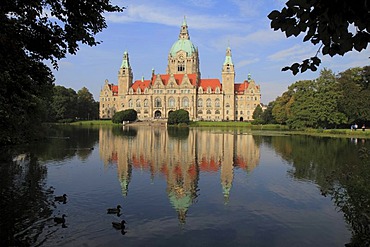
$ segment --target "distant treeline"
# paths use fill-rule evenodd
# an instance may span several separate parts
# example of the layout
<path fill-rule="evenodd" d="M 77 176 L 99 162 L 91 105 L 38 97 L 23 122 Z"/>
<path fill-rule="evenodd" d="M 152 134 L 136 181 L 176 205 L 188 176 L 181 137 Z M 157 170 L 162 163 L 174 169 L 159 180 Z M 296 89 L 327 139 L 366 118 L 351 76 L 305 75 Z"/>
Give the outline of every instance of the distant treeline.
<path fill-rule="evenodd" d="M 50 105 L 49 109 L 47 113 L 47 121 L 52 122 L 71 122 L 77 120 L 93 120 L 99 118 L 99 103 L 94 100 L 93 96 L 85 86 L 77 92 L 70 88 L 66 88 L 62 86 L 54 86 L 53 90 L 53 94 L 50 100 Z"/>
<path fill-rule="evenodd" d="M 306 80 L 298 81 L 289 86 L 287 91 L 273 101 L 269 103 L 264 111 L 258 106 L 253 115 L 255 122 L 263 124 L 268 123 L 274 123 L 286 125 L 293 129 L 312 128 L 328 128 L 347 127 L 353 124 L 357 124 L 360 128 L 364 125 L 370 125 L 370 66 L 366 66 L 361 68 L 359 67 L 349 69 L 336 75 L 330 69 L 324 69 L 320 72 L 320 76 L 314 80 Z"/>

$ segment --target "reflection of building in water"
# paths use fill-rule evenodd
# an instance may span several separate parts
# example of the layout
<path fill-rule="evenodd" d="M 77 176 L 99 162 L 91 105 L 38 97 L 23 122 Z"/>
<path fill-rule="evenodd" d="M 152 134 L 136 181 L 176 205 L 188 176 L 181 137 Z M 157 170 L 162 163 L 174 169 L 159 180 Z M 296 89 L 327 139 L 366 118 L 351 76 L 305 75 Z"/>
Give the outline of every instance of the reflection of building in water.
<path fill-rule="evenodd" d="M 254 169 L 259 161 L 259 148 L 255 143 L 252 135 L 245 135 L 232 132 L 216 132 L 191 129 L 183 129 L 179 133 L 170 129 L 150 127 L 135 129 L 125 129 L 116 132 L 109 129 L 100 128 L 100 156 L 106 165 L 116 162 L 123 195 L 127 195 L 129 183 L 131 179 L 132 169 L 148 170 L 153 177 L 160 174 L 165 176 L 167 183 L 167 192 L 170 202 L 177 212 L 180 223 L 185 223 L 186 214 L 188 209 L 193 203 L 197 196 L 199 172 L 220 172 L 222 191 L 226 203 L 228 202 L 234 176 L 233 171 L 239 168 L 248 172 Z"/>

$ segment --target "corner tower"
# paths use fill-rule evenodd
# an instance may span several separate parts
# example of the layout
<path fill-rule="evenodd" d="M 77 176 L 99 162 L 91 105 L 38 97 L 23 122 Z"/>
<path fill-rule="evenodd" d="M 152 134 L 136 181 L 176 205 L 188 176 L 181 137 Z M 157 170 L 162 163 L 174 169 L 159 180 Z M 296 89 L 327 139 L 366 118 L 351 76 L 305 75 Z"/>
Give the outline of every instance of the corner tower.
<path fill-rule="evenodd" d="M 224 119 L 229 120 L 235 120 L 235 112 L 234 93 L 235 73 L 234 66 L 232 60 L 231 51 L 230 47 L 227 47 L 226 52 L 225 60 L 223 64 L 222 71 L 222 89 L 224 93 Z"/>
<path fill-rule="evenodd" d="M 193 44 L 190 40 L 189 31 L 188 33 L 188 28 L 185 17 L 182 23 L 178 40 L 173 44 L 171 48 L 169 53 L 168 58 L 167 74 L 191 74 L 196 73 L 200 76 L 198 50 Z"/>
<path fill-rule="evenodd" d="M 129 88 L 132 86 L 133 78 L 132 70 L 130 65 L 129 60 L 128 52 L 126 51 L 125 50 L 123 57 L 122 63 L 118 73 L 118 94 L 121 98 L 122 97 L 127 93 Z"/>

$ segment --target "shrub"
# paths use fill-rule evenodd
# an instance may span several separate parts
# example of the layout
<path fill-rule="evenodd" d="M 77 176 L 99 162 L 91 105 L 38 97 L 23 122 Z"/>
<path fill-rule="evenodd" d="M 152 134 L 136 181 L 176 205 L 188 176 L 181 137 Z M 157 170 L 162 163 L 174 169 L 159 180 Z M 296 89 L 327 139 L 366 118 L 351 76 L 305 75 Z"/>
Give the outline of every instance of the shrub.
<path fill-rule="evenodd" d="M 135 121 L 137 118 L 137 113 L 136 111 L 132 109 L 127 109 L 129 110 L 125 110 L 117 112 L 116 112 L 112 118 L 112 122 L 115 123 L 122 123 L 124 121 Z"/>
<path fill-rule="evenodd" d="M 174 125 L 176 124 L 183 123 L 188 124 L 190 122 L 189 115 L 188 111 L 181 109 L 171 112 L 170 113 L 168 118 L 168 122 L 166 122 L 170 125 Z"/>

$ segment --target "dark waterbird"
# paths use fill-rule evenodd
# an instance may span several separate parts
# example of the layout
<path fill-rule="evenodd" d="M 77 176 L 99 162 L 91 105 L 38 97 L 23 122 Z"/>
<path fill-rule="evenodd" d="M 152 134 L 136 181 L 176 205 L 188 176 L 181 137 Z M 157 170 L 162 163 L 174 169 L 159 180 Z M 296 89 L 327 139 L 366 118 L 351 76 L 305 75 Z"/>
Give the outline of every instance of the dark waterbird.
<path fill-rule="evenodd" d="M 64 214 L 63 213 L 62 217 L 55 216 L 54 218 L 54 222 L 57 224 L 63 224 L 64 226 L 65 222 L 65 219 L 66 215 Z"/>
<path fill-rule="evenodd" d="M 114 228 L 117 230 L 124 230 L 125 228 L 125 222 L 126 224 L 125 220 L 120 221 L 122 222 L 112 222 L 113 229 Z"/>
<path fill-rule="evenodd" d="M 67 199 L 67 195 L 65 194 L 61 195 L 63 196 L 57 196 L 55 197 L 55 201 L 60 202 L 61 202 L 65 203 Z"/>
<path fill-rule="evenodd" d="M 120 209 L 123 208 L 119 205 L 118 204 L 116 208 L 108 208 L 107 210 L 107 214 L 115 214 L 119 215 L 120 213 Z"/>

